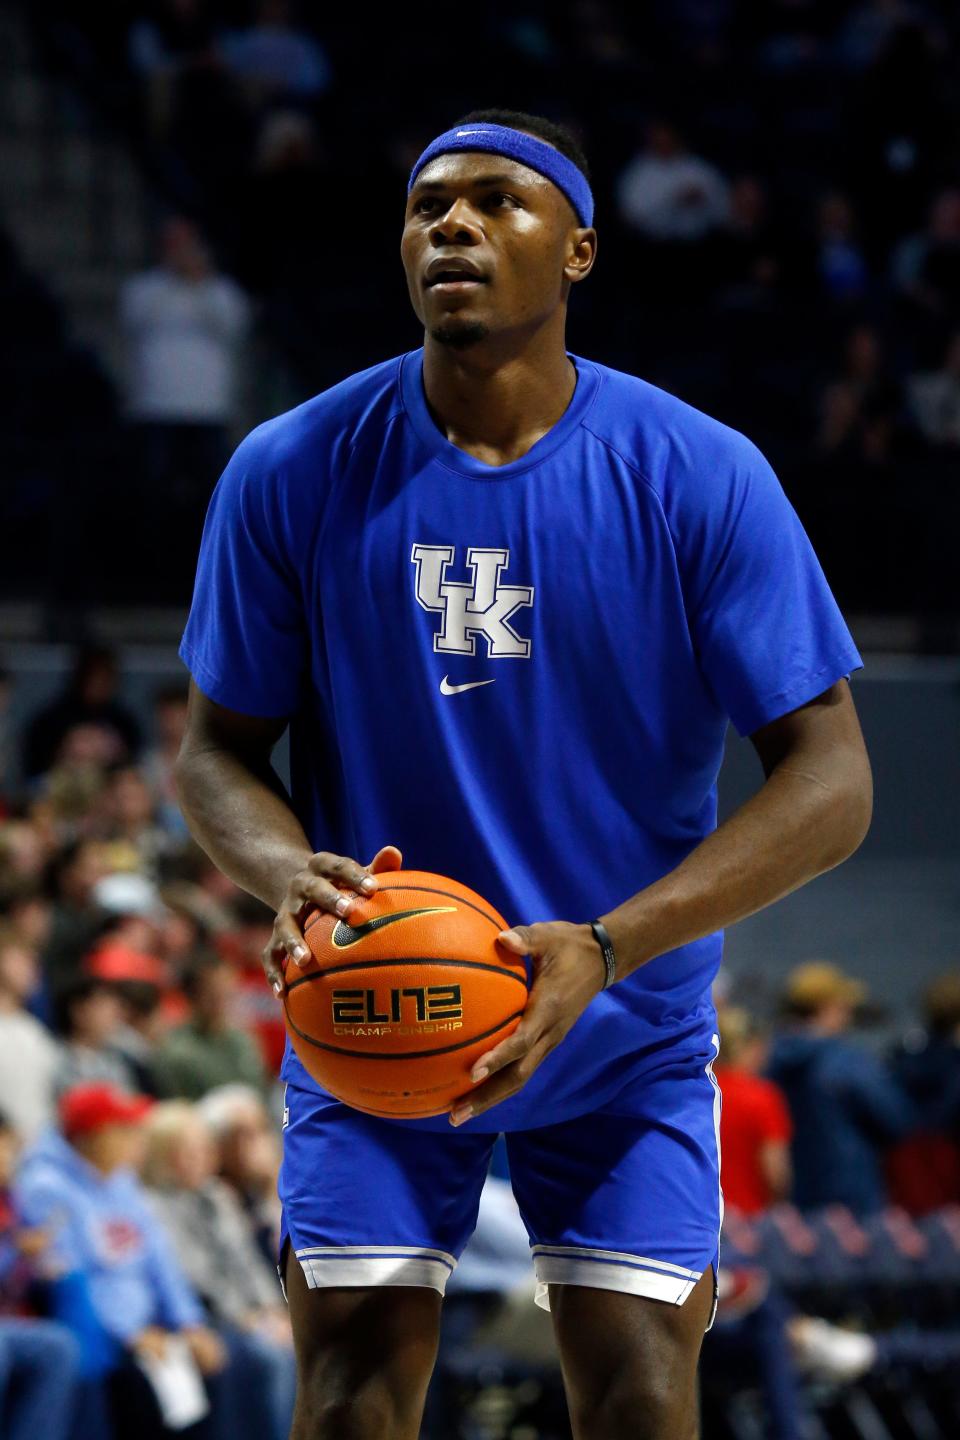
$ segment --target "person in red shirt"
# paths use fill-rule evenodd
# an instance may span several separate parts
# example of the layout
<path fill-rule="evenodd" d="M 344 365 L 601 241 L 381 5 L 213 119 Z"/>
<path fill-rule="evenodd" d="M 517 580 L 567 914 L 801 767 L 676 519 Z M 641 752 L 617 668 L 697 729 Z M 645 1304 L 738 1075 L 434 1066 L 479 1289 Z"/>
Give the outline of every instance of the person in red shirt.
<path fill-rule="evenodd" d="M 792 1181 L 790 1150 L 792 1124 L 785 1097 L 779 1087 L 760 1073 L 766 1064 L 768 1047 L 763 1029 L 745 1010 L 731 1007 L 722 1010 L 720 1021 L 721 1050 L 715 1071 L 722 1093 L 720 1128 L 721 1146 L 721 1181 L 726 1205 L 747 1215 L 757 1214 L 788 1195 Z"/>

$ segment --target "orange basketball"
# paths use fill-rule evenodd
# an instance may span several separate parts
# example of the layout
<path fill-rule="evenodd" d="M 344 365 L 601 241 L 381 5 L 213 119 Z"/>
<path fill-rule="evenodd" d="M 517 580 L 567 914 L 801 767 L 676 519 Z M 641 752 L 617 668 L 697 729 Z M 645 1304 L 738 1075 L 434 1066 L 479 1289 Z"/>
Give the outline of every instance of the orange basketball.
<path fill-rule="evenodd" d="M 356 901 L 347 920 L 315 909 L 308 912 L 303 932 L 312 957 L 300 967 L 287 966 L 286 1023 L 292 1046 L 309 1073 L 323 1088 L 353 1107 L 385 1118 L 417 1118 L 443 1114 L 453 1101 L 471 1089 L 470 1070 L 477 1059 L 516 1029 L 528 998 L 525 963 L 495 944 L 496 935 L 508 926 L 496 910 L 469 888 L 447 877 L 420 871 L 379 872 L 377 893 Z"/>

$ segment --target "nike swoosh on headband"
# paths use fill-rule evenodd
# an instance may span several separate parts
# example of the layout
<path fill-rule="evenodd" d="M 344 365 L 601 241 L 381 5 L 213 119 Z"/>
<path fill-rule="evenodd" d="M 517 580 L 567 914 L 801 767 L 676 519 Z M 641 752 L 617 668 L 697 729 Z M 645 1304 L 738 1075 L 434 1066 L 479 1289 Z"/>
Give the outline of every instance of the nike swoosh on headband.
<path fill-rule="evenodd" d="M 422 915 L 434 913 L 453 913 L 456 909 L 455 905 L 445 907 L 426 907 L 396 912 L 375 918 L 358 926 L 353 926 L 342 920 L 338 921 L 332 933 L 332 943 L 337 948 L 347 948 L 357 943 L 372 933 L 387 926 Z"/>

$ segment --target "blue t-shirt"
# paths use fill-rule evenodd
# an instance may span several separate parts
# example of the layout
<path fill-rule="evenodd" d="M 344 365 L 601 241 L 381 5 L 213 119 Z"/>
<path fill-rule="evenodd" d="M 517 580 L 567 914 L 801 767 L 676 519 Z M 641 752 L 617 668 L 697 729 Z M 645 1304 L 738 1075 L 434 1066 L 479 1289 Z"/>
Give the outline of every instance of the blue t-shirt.
<path fill-rule="evenodd" d="M 744 736 L 818 695 L 862 664 L 805 533 L 769 464 L 751 441 L 656 386 L 575 355 L 576 389 L 563 417 L 520 459 L 496 468 L 466 454 L 442 435 L 425 404 L 420 349 L 361 372 L 252 432 L 238 448 L 215 489 L 204 526 L 193 603 L 179 652 L 203 693 L 223 706 L 252 715 L 290 718 L 292 803 L 312 846 L 368 862 L 380 845 L 399 845 L 406 867 L 449 874 L 478 891 L 513 924 L 553 920 L 584 922 L 605 913 L 673 869 L 716 826 L 716 784 L 728 718 Z M 475 1122 L 492 1131 L 558 1122 L 601 1106 L 678 1045 L 712 1056 L 710 987 L 723 951 L 720 932 L 662 955 L 598 996 L 522 1091 Z M 288 1045 L 282 1076 L 316 1090 Z M 443 1129 L 443 1118 L 408 1123 Z"/>

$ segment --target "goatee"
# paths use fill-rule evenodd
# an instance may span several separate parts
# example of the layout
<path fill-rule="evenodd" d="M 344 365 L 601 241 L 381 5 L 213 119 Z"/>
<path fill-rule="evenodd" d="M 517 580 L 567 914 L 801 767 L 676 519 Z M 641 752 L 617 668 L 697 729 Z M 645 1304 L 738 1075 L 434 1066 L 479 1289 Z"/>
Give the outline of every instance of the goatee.
<path fill-rule="evenodd" d="M 447 323 L 436 327 L 430 333 L 433 340 L 439 344 L 454 348 L 465 348 L 480 342 L 486 338 L 489 332 L 488 327 L 480 322 L 468 322 L 463 324 Z"/>

